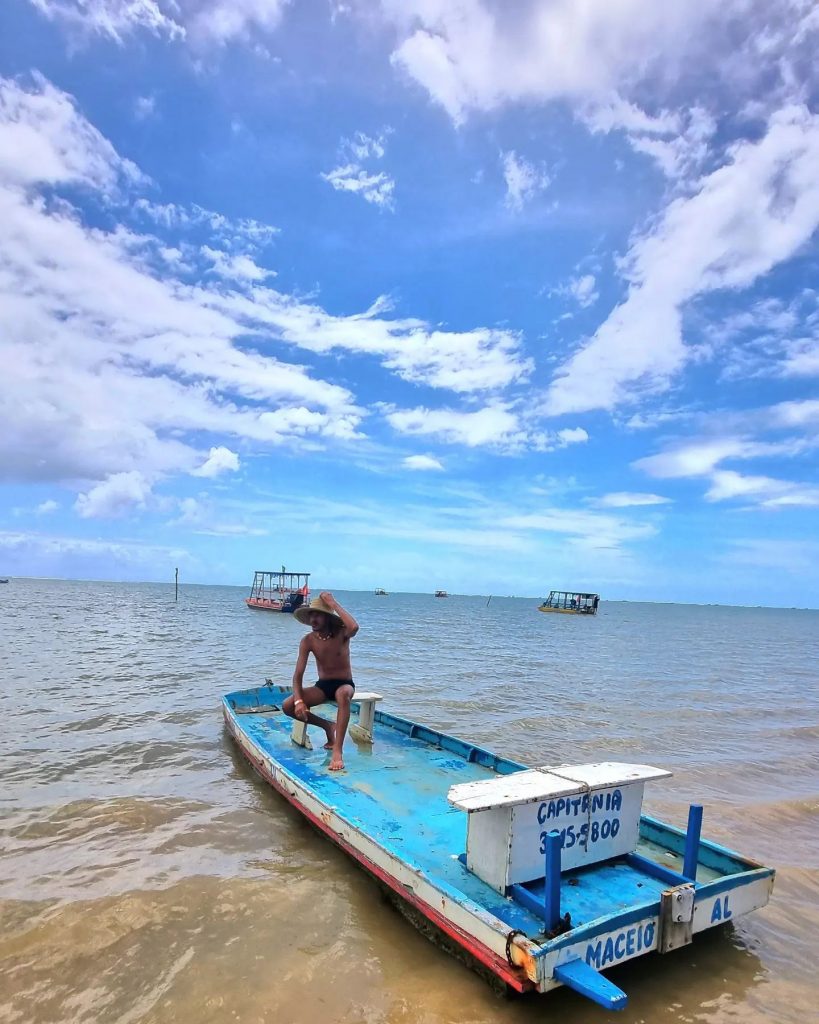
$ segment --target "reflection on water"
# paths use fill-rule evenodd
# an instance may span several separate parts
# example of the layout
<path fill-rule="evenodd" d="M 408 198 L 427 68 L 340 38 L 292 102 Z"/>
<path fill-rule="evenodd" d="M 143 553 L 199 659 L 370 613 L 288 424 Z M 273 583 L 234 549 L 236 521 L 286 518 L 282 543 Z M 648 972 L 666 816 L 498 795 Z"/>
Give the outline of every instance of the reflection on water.
<path fill-rule="evenodd" d="M 411 929 L 371 881 L 248 770 L 222 728 L 218 697 L 229 689 L 289 679 L 302 629 L 290 618 L 246 610 L 242 588 L 184 587 L 175 605 L 171 587 L 14 580 L 4 591 L 0 619 L 4 655 L 0 811 L 0 1022 L 56 1022 L 321 1021 L 534 1022 L 549 1014 L 570 1024 L 603 1019 L 604 1012 L 569 991 L 502 1002 L 484 982 Z M 704 833 L 778 868 L 777 884 L 770 907 L 670 955 L 644 958 L 610 972 L 631 999 L 621 1022 L 807 1021 L 815 1011 L 819 986 L 813 967 L 819 910 L 819 847 L 817 778 L 819 613 L 604 603 L 594 620 L 539 615 L 534 601 L 409 595 L 340 594 L 363 624 L 353 648 L 358 684 L 386 693 L 386 707 L 532 764 L 610 758 L 655 763 L 674 770 L 674 779 L 648 788 L 646 810 L 682 824 L 691 798 L 706 804 Z"/>

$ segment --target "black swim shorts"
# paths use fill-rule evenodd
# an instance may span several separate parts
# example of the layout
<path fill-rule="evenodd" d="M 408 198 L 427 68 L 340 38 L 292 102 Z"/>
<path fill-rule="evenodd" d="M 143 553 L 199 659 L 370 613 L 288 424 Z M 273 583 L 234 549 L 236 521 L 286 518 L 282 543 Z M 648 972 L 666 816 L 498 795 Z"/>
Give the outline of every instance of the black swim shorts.
<path fill-rule="evenodd" d="M 334 699 L 337 691 L 342 685 L 350 685 L 354 688 L 354 684 L 352 679 L 318 679 L 315 684 L 325 695 L 329 699 Z"/>

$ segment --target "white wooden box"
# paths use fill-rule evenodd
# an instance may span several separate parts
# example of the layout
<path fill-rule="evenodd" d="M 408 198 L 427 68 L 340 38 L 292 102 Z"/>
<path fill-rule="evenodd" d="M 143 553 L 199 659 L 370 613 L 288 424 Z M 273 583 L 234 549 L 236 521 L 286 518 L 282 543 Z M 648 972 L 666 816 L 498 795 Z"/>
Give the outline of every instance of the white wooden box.
<path fill-rule="evenodd" d="M 467 868 L 503 894 L 512 883 L 531 881 L 545 876 L 545 836 L 554 829 L 562 834 L 561 867 L 563 871 L 633 852 L 637 844 L 644 786 L 646 781 L 671 776 L 670 772 L 650 766 L 605 762 L 582 765 L 549 766 L 451 787 L 448 802 L 468 812 L 467 843 Z"/>

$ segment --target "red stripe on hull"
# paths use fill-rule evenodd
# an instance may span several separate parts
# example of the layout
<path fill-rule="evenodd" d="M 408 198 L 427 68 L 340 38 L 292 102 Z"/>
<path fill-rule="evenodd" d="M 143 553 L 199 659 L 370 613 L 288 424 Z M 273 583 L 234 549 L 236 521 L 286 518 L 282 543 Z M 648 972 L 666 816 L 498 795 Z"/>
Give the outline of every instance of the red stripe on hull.
<path fill-rule="evenodd" d="M 261 777 L 294 806 L 332 841 L 360 864 L 366 870 L 385 884 L 403 900 L 409 903 L 452 939 L 465 949 L 476 959 L 518 992 L 528 991 L 536 987 L 522 971 L 517 971 L 509 965 L 507 961 L 466 933 L 417 896 L 409 893 L 399 881 L 371 861 L 363 854 L 341 837 L 327 824 L 311 812 L 275 780 L 262 761 L 256 761 L 238 740 L 230 718 L 225 714 L 225 721 L 241 752 Z"/>

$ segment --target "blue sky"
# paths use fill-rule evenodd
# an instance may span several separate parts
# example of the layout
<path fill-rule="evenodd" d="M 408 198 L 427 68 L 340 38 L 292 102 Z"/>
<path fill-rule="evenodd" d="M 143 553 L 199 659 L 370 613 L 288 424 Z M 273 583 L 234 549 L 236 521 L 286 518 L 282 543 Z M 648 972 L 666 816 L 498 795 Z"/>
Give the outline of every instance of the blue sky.
<path fill-rule="evenodd" d="M 819 10 L 808 0 L 698 0 L 667 6 L 648 0 L 335 0 L 5 0 L 0 18 L 0 574 L 134 580 L 166 579 L 249 585 L 254 568 L 310 570 L 318 586 L 541 596 L 551 588 L 595 589 L 606 598 L 819 606 L 819 244 L 819 80 L 812 57 L 819 42 Z"/>

